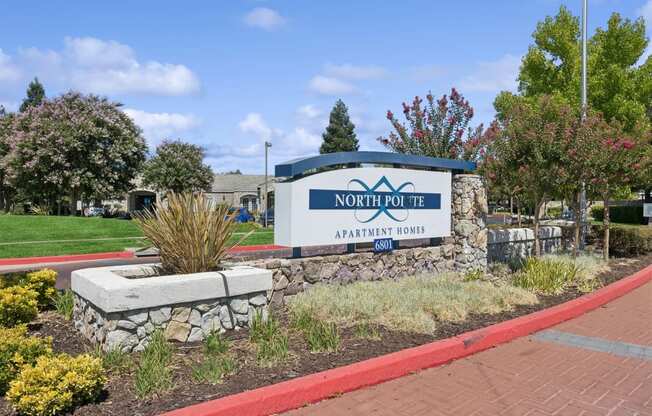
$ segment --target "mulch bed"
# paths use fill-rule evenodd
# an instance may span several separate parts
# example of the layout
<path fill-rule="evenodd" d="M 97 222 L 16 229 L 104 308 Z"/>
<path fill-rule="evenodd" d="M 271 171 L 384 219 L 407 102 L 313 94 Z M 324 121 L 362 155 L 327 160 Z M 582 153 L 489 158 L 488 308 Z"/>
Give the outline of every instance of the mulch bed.
<path fill-rule="evenodd" d="M 247 331 L 236 332 L 226 335 L 232 340 L 231 351 L 238 366 L 237 373 L 225 379 L 222 384 L 214 385 L 196 383 L 192 377 L 192 365 L 201 361 L 203 356 L 201 344 L 176 344 L 174 362 L 174 387 L 162 394 L 141 400 L 136 397 L 133 391 L 133 369 L 125 373 L 111 373 L 101 402 L 77 408 L 73 415 L 150 416 L 205 401 L 349 364 L 407 348 L 454 336 L 553 306 L 581 296 L 579 291 L 570 291 L 560 295 L 550 296 L 539 296 L 539 304 L 518 307 L 513 310 L 493 315 L 474 315 L 462 323 L 441 322 L 433 335 L 399 332 L 380 328 L 381 341 L 356 338 L 353 329 L 341 329 L 341 349 L 336 353 L 310 353 L 304 339 L 298 333 L 290 332 L 290 342 L 291 358 L 286 362 L 271 368 L 264 368 L 257 365 L 254 352 L 248 341 Z M 94 350 L 74 329 L 70 322 L 51 312 L 45 312 L 30 328 L 34 335 L 53 336 L 55 350 L 73 355 Z M 652 254 L 634 259 L 615 259 L 610 270 L 599 276 L 605 285 L 630 275 L 652 263 Z M 16 416 L 4 399 L 0 397 L 0 414 Z M 282 310 L 276 315 L 287 325 L 287 318 Z"/>

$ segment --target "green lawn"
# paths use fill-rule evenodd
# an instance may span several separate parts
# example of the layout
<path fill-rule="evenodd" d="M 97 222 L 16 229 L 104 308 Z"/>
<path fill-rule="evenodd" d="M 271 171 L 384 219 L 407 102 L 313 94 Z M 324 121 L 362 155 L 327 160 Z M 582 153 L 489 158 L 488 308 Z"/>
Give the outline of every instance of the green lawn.
<path fill-rule="evenodd" d="M 147 241 L 142 238 L 142 234 L 134 222 L 129 220 L 94 218 L 20 215 L 0 215 L 0 258 L 7 258 L 90 253 L 121 251 L 127 248 L 147 246 Z M 235 233 L 243 233 L 255 230 L 241 245 L 273 244 L 273 231 L 261 229 L 251 224 L 237 224 Z M 237 241 L 242 236 L 236 234 L 233 238 L 233 242 Z M 98 240 L 96 241 L 65 241 L 67 240 Z"/>

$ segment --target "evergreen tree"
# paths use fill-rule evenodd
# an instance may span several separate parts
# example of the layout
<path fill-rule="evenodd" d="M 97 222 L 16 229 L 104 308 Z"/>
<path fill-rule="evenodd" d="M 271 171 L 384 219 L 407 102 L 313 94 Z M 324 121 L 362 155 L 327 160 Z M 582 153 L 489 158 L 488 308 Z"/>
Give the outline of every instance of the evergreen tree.
<path fill-rule="evenodd" d="M 45 91 L 43 85 L 39 82 L 38 78 L 34 78 L 34 80 L 30 82 L 27 89 L 26 96 L 21 105 L 19 111 L 23 112 L 30 107 L 38 106 L 45 98 Z"/>
<path fill-rule="evenodd" d="M 359 144 L 354 131 L 355 126 L 350 120 L 348 113 L 348 109 L 341 99 L 337 101 L 330 114 L 329 124 L 322 136 L 323 140 L 320 150 L 321 154 L 338 152 L 355 151 L 359 150 Z"/>

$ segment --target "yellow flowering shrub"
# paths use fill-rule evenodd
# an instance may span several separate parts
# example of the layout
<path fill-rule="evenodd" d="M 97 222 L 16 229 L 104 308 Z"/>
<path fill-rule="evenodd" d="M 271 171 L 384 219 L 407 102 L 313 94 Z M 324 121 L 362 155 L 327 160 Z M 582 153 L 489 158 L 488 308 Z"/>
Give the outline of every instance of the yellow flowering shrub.
<path fill-rule="evenodd" d="M 0 289 L 0 326 L 11 327 L 24 323 L 28 323 L 36 317 L 38 313 L 38 293 L 31 289 L 19 286 L 13 286 L 4 289 Z"/>
<path fill-rule="evenodd" d="M 39 356 L 48 355 L 52 353 L 51 345 L 52 341 L 51 337 L 45 338 L 27 336 L 27 329 L 25 325 L 20 325 L 14 328 L 6 328 L 0 327 L 0 395 L 4 394 L 7 390 L 10 382 L 16 377 L 23 366 L 28 364 L 33 365 Z"/>
<path fill-rule="evenodd" d="M 46 307 L 51 304 L 56 292 L 55 285 L 57 277 L 57 272 L 51 269 L 46 268 L 38 271 L 27 273 L 24 286 L 35 291 L 38 293 L 38 304 L 40 308 Z"/>
<path fill-rule="evenodd" d="M 77 406 L 94 401 L 99 395 L 106 381 L 100 358 L 90 356 L 86 354 L 74 357 L 64 354 L 53 356 L 43 356 L 39 358 L 34 366 L 24 366 L 18 377 L 10 383 L 10 388 L 5 396 L 19 414 L 27 416 L 53 416 L 70 411 Z"/>

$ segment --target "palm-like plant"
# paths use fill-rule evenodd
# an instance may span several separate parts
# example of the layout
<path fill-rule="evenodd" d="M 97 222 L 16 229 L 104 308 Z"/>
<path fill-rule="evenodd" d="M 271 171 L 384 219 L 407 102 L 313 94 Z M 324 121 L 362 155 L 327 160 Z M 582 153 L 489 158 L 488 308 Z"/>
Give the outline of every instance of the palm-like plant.
<path fill-rule="evenodd" d="M 235 222 L 235 213 L 229 213 L 229 206 L 215 203 L 209 200 L 201 193 L 187 193 L 181 194 L 169 193 L 166 203 L 151 211 L 146 211 L 135 218 L 144 235 L 159 249 L 162 266 L 164 271 L 177 274 L 195 273 L 219 270 L 221 262 L 230 248 L 240 243 L 247 235 L 234 244 L 229 244 L 234 230 Z"/>

